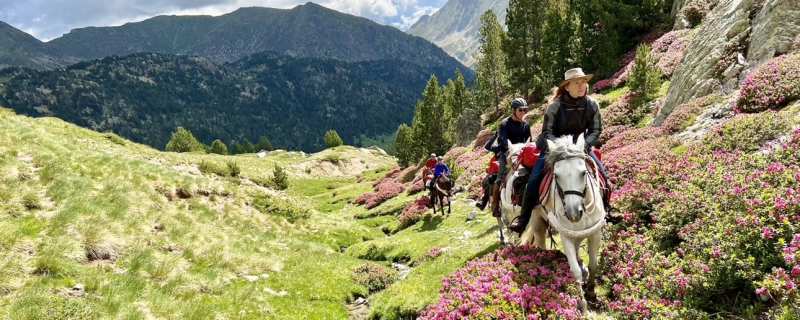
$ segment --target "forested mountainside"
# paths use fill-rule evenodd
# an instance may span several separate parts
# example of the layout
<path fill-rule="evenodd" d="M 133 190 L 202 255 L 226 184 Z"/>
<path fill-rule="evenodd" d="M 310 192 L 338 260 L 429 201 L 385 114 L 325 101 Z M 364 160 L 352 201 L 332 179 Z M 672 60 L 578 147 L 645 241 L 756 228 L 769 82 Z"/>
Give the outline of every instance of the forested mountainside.
<path fill-rule="evenodd" d="M 115 56 L 76 64 L 65 69 L 41 71 L 24 68 L 8 68 L 0 71 L 0 103 L 22 114 L 34 116 L 53 116 L 99 131 L 111 131 L 129 139 L 163 149 L 176 127 L 182 126 L 192 131 L 201 142 L 209 144 L 215 139 L 226 141 L 246 139 L 256 142 L 259 136 L 266 135 L 276 146 L 295 150 L 316 151 L 324 147 L 322 139 L 326 130 L 335 129 L 346 144 L 359 144 L 355 137 L 362 135 L 373 136 L 393 132 L 400 123 L 409 123 L 412 116 L 414 105 L 432 73 L 443 79 L 453 77 L 455 69 L 445 67 L 431 68 L 400 60 L 385 60 L 350 62 L 316 58 L 296 58 L 269 52 L 252 55 L 234 63 L 216 64 L 206 58 L 144 53 L 121 57 Z"/>
<path fill-rule="evenodd" d="M 50 69 L 65 66 L 79 61 L 79 59 L 72 57 L 66 55 L 51 46 L 49 46 L 30 35 L 5 23 L 0 20 L 0 69 L 15 66 L 27 67 L 39 69 Z"/>
<path fill-rule="evenodd" d="M 291 56 L 332 58 L 350 62 L 370 60 L 402 60 L 428 67 L 444 66 L 451 69 L 460 68 L 466 73 L 465 67 L 437 46 L 421 38 L 409 35 L 393 27 L 378 24 L 368 19 L 338 12 L 313 3 L 309 3 L 290 9 L 278 9 L 257 7 L 241 8 L 233 12 L 216 17 L 206 16 L 159 16 L 140 22 L 127 24 L 117 27 L 93 27 L 76 29 L 46 44 L 82 59 L 95 59 L 113 55 L 125 55 L 141 52 L 148 52 L 202 56 L 217 62 L 238 60 L 248 55 L 264 51 L 272 51 Z"/>

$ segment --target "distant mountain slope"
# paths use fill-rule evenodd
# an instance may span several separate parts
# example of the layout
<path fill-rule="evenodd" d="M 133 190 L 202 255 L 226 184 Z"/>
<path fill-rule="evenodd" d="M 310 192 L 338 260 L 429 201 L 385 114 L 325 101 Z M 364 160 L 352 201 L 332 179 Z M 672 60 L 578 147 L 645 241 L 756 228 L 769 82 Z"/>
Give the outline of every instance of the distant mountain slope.
<path fill-rule="evenodd" d="M 70 57 L 60 52 L 56 49 L 48 46 L 32 36 L 5 23 L 0 20 L 0 69 L 11 66 L 18 66 L 42 69 L 51 69 L 65 66 L 79 61 L 78 59 Z"/>
<path fill-rule="evenodd" d="M 487 9 L 492 9 L 497 16 L 501 25 L 505 27 L 506 12 L 509 4 L 509 0 L 449 0 L 445 5 L 431 16 L 422 16 L 406 33 L 422 37 L 436 44 L 464 64 L 470 67 L 474 67 L 475 59 L 471 56 L 478 51 L 479 47 L 477 34 L 480 27 L 480 17 Z"/>
<path fill-rule="evenodd" d="M 76 29 L 61 37 L 50 41 L 48 45 L 83 59 L 95 59 L 113 55 L 124 55 L 141 52 L 148 52 L 202 56 L 217 62 L 230 62 L 258 52 L 272 51 L 291 56 L 332 58 L 350 62 L 387 59 L 402 60 L 429 67 L 443 66 L 452 70 L 460 68 L 466 77 L 471 76 L 466 68 L 435 45 L 423 39 L 406 34 L 393 27 L 381 25 L 367 19 L 338 12 L 313 3 L 308 3 L 288 10 L 256 7 L 244 8 L 218 17 L 202 16 L 160 16 L 136 23 L 130 23 L 117 27 L 96 27 Z"/>
<path fill-rule="evenodd" d="M 176 127 L 183 126 L 191 130 L 204 144 L 218 138 L 226 143 L 244 138 L 254 141 L 261 135 L 266 135 L 276 146 L 313 152 L 323 148 L 322 138 L 326 130 L 335 129 L 347 144 L 354 144 L 354 137 L 361 135 L 372 136 L 394 132 L 400 123 L 410 123 L 415 104 L 432 72 L 440 79 L 452 78 L 455 70 L 444 67 L 434 69 L 399 60 L 380 60 L 348 63 L 330 59 L 296 58 L 269 52 L 254 55 L 233 63 L 218 65 L 204 58 L 144 53 L 124 57 L 112 56 L 99 60 L 78 63 L 64 70 L 43 71 L 15 68 L 0 69 L 0 103 L 22 114 L 37 116 L 54 116 L 99 131 L 112 131 L 129 139 L 163 149 Z"/>

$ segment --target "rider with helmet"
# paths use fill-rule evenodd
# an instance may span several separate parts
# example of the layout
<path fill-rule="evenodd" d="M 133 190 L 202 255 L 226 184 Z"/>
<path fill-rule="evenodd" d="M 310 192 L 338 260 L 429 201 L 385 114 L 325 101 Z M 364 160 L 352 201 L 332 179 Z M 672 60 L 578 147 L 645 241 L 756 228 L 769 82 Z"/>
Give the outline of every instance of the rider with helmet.
<path fill-rule="evenodd" d="M 444 174 L 449 177 L 450 171 L 448 167 L 444 162 L 442 156 L 438 156 L 437 159 L 438 160 L 434 168 L 433 177 L 431 181 L 430 186 L 431 195 L 433 195 L 433 191 L 435 187 L 437 181 L 440 176 Z"/>
<path fill-rule="evenodd" d="M 508 143 L 514 144 L 526 142 L 531 137 L 530 128 L 528 122 L 523 119 L 528 110 L 527 101 L 523 98 L 515 98 L 511 103 L 512 114 L 501 121 L 498 130 L 498 136 L 497 141 L 499 149 L 498 155 L 499 169 L 495 185 L 492 190 L 492 210 L 494 217 L 500 217 L 499 198 L 499 194 L 500 186 L 505 176 L 507 161 L 506 153 L 508 152 Z"/>
<path fill-rule="evenodd" d="M 560 83 L 553 100 L 548 107 L 543 119 L 542 130 L 536 141 L 537 147 L 541 152 L 531 172 L 523 197 L 520 216 L 511 223 L 509 229 L 515 232 L 522 233 L 528 224 L 533 209 L 539 201 L 539 187 L 548 147 L 546 140 L 554 140 L 558 137 L 569 134 L 576 141 L 580 134 L 584 134 L 586 151 L 594 161 L 602 175 L 608 180 L 605 169 L 591 149 L 602 132 L 602 128 L 599 103 L 594 99 L 586 95 L 588 90 L 588 82 L 594 75 L 585 75 L 581 68 L 574 68 L 565 71 L 565 80 Z M 603 201 L 608 213 L 609 203 L 604 196 Z M 609 220 L 615 219 L 606 215 Z"/>

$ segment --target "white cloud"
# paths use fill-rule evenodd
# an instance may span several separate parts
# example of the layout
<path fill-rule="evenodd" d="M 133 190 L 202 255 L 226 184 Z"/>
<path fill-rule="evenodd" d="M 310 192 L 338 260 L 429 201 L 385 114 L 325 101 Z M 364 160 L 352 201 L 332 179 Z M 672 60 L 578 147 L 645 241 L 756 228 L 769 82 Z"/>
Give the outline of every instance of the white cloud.
<path fill-rule="evenodd" d="M 415 7 L 416 11 L 415 10 L 411 16 L 401 15 L 400 18 L 400 22 L 395 22 L 391 24 L 401 30 L 407 30 L 415 23 L 424 15 L 431 15 L 440 9 L 429 6 L 425 7 Z"/>
<path fill-rule="evenodd" d="M 356 15 L 374 19 L 379 18 L 393 17 L 398 15 L 398 7 L 390 0 L 333 0 L 330 4 L 326 6 L 335 10 Z"/>

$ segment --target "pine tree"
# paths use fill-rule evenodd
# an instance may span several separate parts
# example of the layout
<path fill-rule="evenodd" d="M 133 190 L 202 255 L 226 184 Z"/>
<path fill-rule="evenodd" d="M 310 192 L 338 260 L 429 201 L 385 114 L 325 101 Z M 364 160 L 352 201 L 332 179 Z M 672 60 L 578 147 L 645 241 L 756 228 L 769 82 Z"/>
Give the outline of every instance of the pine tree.
<path fill-rule="evenodd" d="M 481 110 L 493 106 L 498 109 L 501 99 L 508 87 L 508 77 L 505 64 L 506 55 L 502 47 L 506 34 L 503 30 L 494 12 L 490 9 L 485 12 L 481 17 L 481 26 L 478 33 L 480 46 L 480 55 L 476 56 L 477 61 L 476 68 L 478 87 L 477 99 Z"/>
<path fill-rule="evenodd" d="M 541 96 L 550 85 L 544 82 L 542 67 L 542 41 L 545 31 L 545 16 L 543 12 L 547 10 L 548 0 L 510 0 L 506 17 L 507 35 L 503 42 L 503 50 L 507 56 L 506 65 L 509 75 L 509 81 L 512 87 L 520 90 L 523 95 Z"/>
<path fill-rule="evenodd" d="M 235 155 L 244 153 L 244 149 L 242 145 L 235 141 L 232 141 L 230 151 L 231 151 L 230 154 Z"/>
<path fill-rule="evenodd" d="M 324 142 L 327 148 L 330 148 L 340 146 L 343 144 L 343 141 L 335 130 L 332 129 L 327 131 L 326 132 L 324 136 Z"/>
<path fill-rule="evenodd" d="M 635 124 L 645 116 L 648 112 L 647 108 L 648 102 L 656 98 L 661 82 L 661 71 L 656 65 L 656 59 L 650 52 L 650 47 L 646 44 L 642 44 L 637 49 L 635 59 L 627 80 L 627 84 L 631 93 L 631 110 L 628 116 L 630 124 Z"/>
<path fill-rule="evenodd" d="M 432 75 L 428 82 L 423 94 L 423 99 L 417 103 L 412 124 L 413 140 L 415 143 L 414 159 L 422 158 L 426 153 L 433 153 L 442 154 L 451 147 L 445 136 L 445 131 L 447 128 L 447 123 L 444 119 L 445 114 L 442 93 L 435 75 Z"/>
<path fill-rule="evenodd" d="M 412 129 L 404 123 L 398 127 L 396 134 L 395 145 L 395 149 L 396 155 L 398 159 L 398 163 L 402 166 L 408 166 L 415 160 L 413 134 Z"/>
<path fill-rule="evenodd" d="M 245 138 L 242 144 L 242 146 L 245 154 L 246 153 L 252 153 L 258 151 L 254 145 L 247 139 Z"/>
<path fill-rule="evenodd" d="M 261 136 L 260 135 L 258 144 L 259 146 L 260 150 L 271 151 L 273 150 L 273 147 L 271 143 L 266 136 Z"/>
<path fill-rule="evenodd" d="M 277 189 L 282 190 L 284 190 L 288 188 L 288 178 L 286 173 L 282 167 L 276 164 L 275 165 L 273 172 L 272 182 L 273 182 Z"/>
<path fill-rule="evenodd" d="M 221 140 L 217 139 L 212 142 L 209 152 L 211 153 L 223 155 L 227 155 L 228 153 L 227 147 Z"/>
<path fill-rule="evenodd" d="M 165 151 L 180 152 L 203 151 L 203 147 L 201 143 L 194 137 L 190 131 L 180 126 L 177 129 L 177 131 L 172 133 L 171 140 L 166 144 Z"/>
<path fill-rule="evenodd" d="M 548 0 L 547 6 L 543 13 L 545 20 L 541 52 L 542 88 L 548 93 L 546 89 L 559 83 L 563 78 L 564 72 L 570 68 L 579 67 L 583 51 L 580 47 L 580 38 L 578 34 L 580 26 L 578 13 L 575 7 L 571 7 L 564 0 Z"/>

